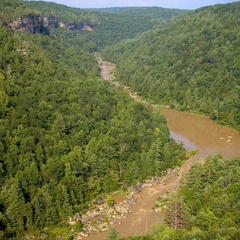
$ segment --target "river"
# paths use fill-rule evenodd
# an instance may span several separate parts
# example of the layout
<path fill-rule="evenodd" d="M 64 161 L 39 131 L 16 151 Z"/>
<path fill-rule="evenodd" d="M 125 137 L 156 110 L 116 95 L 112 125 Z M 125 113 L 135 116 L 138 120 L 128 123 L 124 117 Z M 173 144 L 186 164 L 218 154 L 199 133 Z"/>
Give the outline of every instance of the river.
<path fill-rule="evenodd" d="M 177 141 L 182 141 L 184 146 L 187 150 L 198 149 L 199 151 L 198 156 L 202 158 L 206 158 L 210 154 L 215 155 L 221 153 L 226 159 L 230 159 L 236 157 L 240 157 L 240 133 L 233 129 L 219 125 L 206 116 L 197 114 L 189 113 L 184 113 L 179 111 L 168 109 L 161 109 L 167 120 L 168 126 L 170 131 L 171 137 Z"/>
<path fill-rule="evenodd" d="M 200 162 L 210 154 L 214 155 L 220 153 L 227 159 L 230 159 L 236 157 L 240 157 L 240 133 L 237 131 L 230 128 L 221 126 L 212 121 L 209 117 L 197 114 L 185 113 L 174 110 L 161 108 L 161 110 L 165 116 L 170 131 L 171 137 L 177 141 L 181 141 L 187 150 L 198 149 L 198 153 L 196 157 L 192 157 L 184 162 L 179 171 L 164 180 L 164 181 L 153 186 L 143 188 L 141 192 L 135 195 L 137 202 L 132 206 L 131 213 L 127 215 L 127 218 L 121 220 L 121 223 L 116 225 L 116 229 L 120 234 L 121 237 L 132 236 L 136 234 L 144 234 L 149 230 L 152 224 L 158 221 L 163 221 L 165 215 L 161 212 L 157 213 L 152 210 L 157 197 L 169 191 L 176 190 L 179 186 L 181 177 L 184 171 L 188 170 L 191 165 L 195 162 Z M 101 73 L 103 78 L 120 87 L 120 84 L 113 82 L 110 73 L 114 66 L 109 63 L 101 62 Z M 104 240 L 107 236 L 108 232 L 101 233 L 91 234 L 83 239 L 90 240 Z M 142 101 L 139 97 L 131 93 L 128 88 L 126 88 L 131 97 L 138 101 Z M 121 200 L 125 200 L 121 196 Z"/>
<path fill-rule="evenodd" d="M 236 157 L 240 157 L 240 132 L 230 128 L 222 126 L 218 124 L 213 121 L 208 117 L 203 115 L 190 113 L 181 112 L 176 110 L 161 108 L 161 110 L 165 116 L 170 131 L 171 137 L 177 141 L 183 142 L 184 147 L 189 151 L 193 149 L 198 149 L 198 157 L 202 158 L 206 158 L 210 154 L 215 155 L 221 153 L 226 159 L 230 159 Z M 140 102 L 147 103 L 143 100 L 137 95 L 132 93 L 130 89 L 121 85 L 120 83 L 113 81 L 113 76 L 112 72 L 115 66 L 114 64 L 107 62 L 103 62 L 100 55 L 96 55 L 100 65 L 101 72 L 101 76 L 106 80 L 118 87 L 120 86 L 124 88 L 127 93 L 135 100 Z"/>

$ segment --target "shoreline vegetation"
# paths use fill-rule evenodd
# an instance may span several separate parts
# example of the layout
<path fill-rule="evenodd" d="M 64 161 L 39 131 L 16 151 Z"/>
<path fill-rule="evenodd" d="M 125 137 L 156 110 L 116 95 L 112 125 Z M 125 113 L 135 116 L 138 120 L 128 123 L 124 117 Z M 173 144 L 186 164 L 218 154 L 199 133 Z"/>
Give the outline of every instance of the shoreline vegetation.
<path fill-rule="evenodd" d="M 102 57 L 108 61 L 115 63 L 117 67 L 115 73 L 118 82 L 122 83 L 153 103 L 170 105 L 172 107 L 180 110 L 189 112 L 191 111 L 203 113 L 222 125 L 231 127 L 239 131 L 240 127 L 239 80 L 239 49 L 238 32 L 235 26 L 239 26 L 239 18 L 240 2 L 235 2 L 223 5 L 219 4 L 195 10 L 189 14 L 186 13 L 163 25 L 157 27 L 132 39 L 123 41 L 105 48 L 101 50 Z"/>
<path fill-rule="evenodd" d="M 0 47 L 1 51 L 0 66 L 0 239 L 15 239 L 74 240 L 89 234 L 90 229 L 84 228 L 84 224 L 93 230 L 106 230 L 109 224 L 115 225 L 124 237 L 133 236 L 138 231 L 145 234 L 153 222 L 162 221 L 164 213 L 167 219 L 150 234 L 132 237 L 136 239 L 152 240 L 166 237 L 172 240 L 198 239 L 231 238 L 235 240 L 239 230 L 239 158 L 227 161 L 220 155 L 207 158 L 203 165 L 200 158 L 189 157 L 181 142 L 176 142 L 171 137 L 167 122 L 158 105 L 152 104 L 142 99 L 154 96 L 153 103 L 161 95 L 164 99 L 163 103 L 175 104 L 174 96 L 185 105 L 184 109 L 192 109 L 194 95 L 202 109 L 209 110 L 217 119 L 222 113 L 233 126 L 239 120 L 238 90 L 237 82 L 239 57 L 235 48 L 239 46 L 238 33 L 233 26 L 238 24 L 239 3 L 212 6 L 193 11 L 157 8 L 133 8 L 118 12 L 89 11 L 41 1 L 0 0 Z M 118 64 L 114 71 L 111 63 L 100 64 L 102 79 L 94 52 L 99 52 L 107 59 Z M 190 41 L 194 47 L 194 71 L 187 67 L 189 57 L 186 51 L 191 48 Z M 117 190 L 130 191 L 125 199 L 119 200 L 120 196 L 112 196 Z M 186 89 L 178 86 L 187 82 L 186 74 L 194 77 Z M 221 136 L 230 146 L 235 142 L 231 134 L 232 138 Z M 168 90 L 157 85 L 157 80 L 164 80 L 164 87 L 171 86 Z M 180 183 L 180 177 L 195 161 L 193 166 Z M 201 100 L 205 85 L 209 90 L 209 95 Z M 110 230 L 109 239 L 118 239 L 116 234 Z M 210 98 L 218 91 L 222 91 L 217 99 Z M 171 34 L 181 38 L 175 44 Z M 217 66 L 224 66 L 223 71 L 218 71 Z M 169 79 L 164 77 L 170 70 Z M 155 69 L 161 62 L 165 65 Z M 168 195 L 173 190 L 173 198 Z M 152 86 L 147 80 L 155 82 Z M 204 68 L 204 74 L 198 72 Z M 115 85 L 106 82 L 111 80 Z M 185 93 L 189 98 L 184 100 Z M 193 86 L 196 91 L 189 90 Z"/>
<path fill-rule="evenodd" d="M 100 53 L 95 52 L 95 56 L 102 72 L 102 77 L 110 83 L 115 85 L 116 87 L 120 87 L 126 92 L 135 100 L 144 104 L 148 106 L 159 107 L 160 109 L 162 108 L 175 110 L 183 112 L 197 114 L 205 116 L 217 123 L 217 124 L 235 129 L 235 130 L 239 131 L 239 127 L 235 128 L 232 126 L 217 119 L 212 116 L 208 115 L 204 112 L 194 109 L 187 109 L 189 110 L 184 109 L 180 106 L 174 105 L 167 105 L 162 103 L 156 104 L 150 99 L 138 95 L 138 93 L 133 91 L 130 87 L 125 85 L 121 82 L 118 82 L 114 74 L 114 72 L 116 68 L 116 64 L 109 62 L 103 60 Z"/>
<path fill-rule="evenodd" d="M 129 214 L 133 214 L 132 210 L 132 206 L 138 204 L 139 197 L 145 197 L 141 194 L 143 190 L 147 191 L 147 188 L 151 188 L 155 189 L 153 196 L 153 203 L 150 207 L 152 210 L 160 215 L 164 218 L 167 205 L 167 201 L 169 201 L 169 196 L 175 193 L 180 183 L 180 179 L 193 163 L 203 163 L 203 159 L 199 159 L 198 157 L 195 157 L 196 151 L 191 151 L 193 152 L 189 153 L 190 157 L 184 161 L 182 165 L 174 168 L 175 169 L 169 169 L 163 174 L 162 178 L 157 176 L 147 180 L 142 183 L 128 187 L 119 195 L 119 192 L 114 192 L 104 198 L 94 200 L 88 212 L 80 217 L 82 218 L 78 220 L 84 224 L 83 232 L 78 233 L 77 239 L 81 239 L 83 237 L 94 235 L 98 233 L 107 231 L 117 225 L 122 224 L 122 221 L 127 218 Z M 77 221 L 72 221 L 72 225 L 76 225 Z M 151 197 L 148 193 L 147 199 Z M 120 195 L 120 202 L 118 199 Z M 117 201 L 113 200 L 117 199 Z"/>

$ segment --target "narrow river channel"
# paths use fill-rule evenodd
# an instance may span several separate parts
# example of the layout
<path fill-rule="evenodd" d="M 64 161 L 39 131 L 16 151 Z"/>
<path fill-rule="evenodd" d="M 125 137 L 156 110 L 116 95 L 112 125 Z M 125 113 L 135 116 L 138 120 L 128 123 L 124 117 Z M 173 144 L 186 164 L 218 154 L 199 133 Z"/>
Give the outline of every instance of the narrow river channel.
<path fill-rule="evenodd" d="M 177 141 L 181 141 L 187 150 L 198 149 L 198 153 L 196 157 L 193 157 L 184 162 L 179 171 L 167 178 L 153 186 L 145 187 L 141 192 L 135 195 L 137 202 L 132 207 L 131 212 L 126 218 L 121 220 L 116 226 L 116 230 L 119 232 L 121 237 L 132 236 L 136 234 L 144 234 L 149 230 L 152 224 L 159 221 L 163 221 L 165 215 L 161 212 L 157 213 L 152 210 L 157 197 L 169 191 L 176 190 L 179 186 L 181 177 L 184 171 L 188 170 L 191 165 L 195 162 L 200 162 L 210 154 L 214 155 L 220 153 L 227 159 L 230 159 L 236 157 L 240 157 L 240 133 L 237 131 L 230 128 L 224 127 L 217 124 L 207 117 L 202 115 L 181 112 L 169 109 L 161 109 L 166 118 L 170 132 L 172 138 Z M 119 84 L 112 81 L 110 73 L 114 66 L 112 64 L 100 61 L 100 64 L 102 77 L 119 87 Z M 83 239 L 90 240 L 101 240 L 106 239 L 108 232 L 92 234 Z M 137 95 L 133 96 L 130 91 L 129 93 L 136 101 L 141 101 Z M 121 196 L 117 201 L 123 201 L 124 197 Z"/>

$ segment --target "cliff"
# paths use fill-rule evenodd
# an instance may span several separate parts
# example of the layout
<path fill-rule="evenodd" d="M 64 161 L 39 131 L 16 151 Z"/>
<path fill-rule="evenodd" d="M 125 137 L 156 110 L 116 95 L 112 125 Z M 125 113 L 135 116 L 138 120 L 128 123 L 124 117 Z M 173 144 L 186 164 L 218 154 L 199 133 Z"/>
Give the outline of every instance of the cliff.
<path fill-rule="evenodd" d="M 64 22 L 60 22 L 58 23 L 60 27 L 68 28 L 69 30 L 76 31 L 93 31 L 93 27 L 88 25 L 84 25 L 80 23 L 70 23 Z"/>
<path fill-rule="evenodd" d="M 22 17 L 21 17 L 16 20 L 15 20 L 8 25 L 15 31 L 24 31 L 35 34 L 43 32 L 44 29 L 43 20 L 40 15 L 30 15 Z"/>
<path fill-rule="evenodd" d="M 59 20 L 54 17 L 42 17 L 38 15 L 30 15 L 22 17 L 21 17 L 16 20 L 12 21 L 9 25 L 14 31 L 24 31 L 35 34 L 40 33 L 49 33 L 48 27 L 53 28 L 63 27 L 73 31 L 93 31 L 93 30 L 92 26 L 84 25 L 81 23 L 77 23 L 59 22 L 57 21 Z"/>

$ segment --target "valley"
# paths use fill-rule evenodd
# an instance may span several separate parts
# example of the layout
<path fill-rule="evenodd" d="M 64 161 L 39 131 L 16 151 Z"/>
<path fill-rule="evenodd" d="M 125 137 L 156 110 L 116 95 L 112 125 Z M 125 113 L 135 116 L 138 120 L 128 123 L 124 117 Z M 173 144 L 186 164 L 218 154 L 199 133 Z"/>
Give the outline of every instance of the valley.
<path fill-rule="evenodd" d="M 133 236 L 137 234 L 145 234 L 150 231 L 153 224 L 157 222 L 163 222 L 165 213 L 161 211 L 156 212 L 153 210 L 157 197 L 176 192 L 180 184 L 180 180 L 184 173 L 194 164 L 203 163 L 205 158 L 210 154 L 213 155 L 222 154 L 225 159 L 232 159 L 240 156 L 240 136 L 239 132 L 233 129 L 225 127 L 215 123 L 209 118 L 205 116 L 196 114 L 186 113 L 174 110 L 160 108 L 166 118 L 171 136 L 176 141 L 181 141 L 184 147 L 189 151 L 196 149 L 198 150 L 197 154 L 187 160 L 178 168 L 174 171 L 169 173 L 155 184 L 152 186 L 147 186 L 142 189 L 140 193 L 136 193 L 133 197 L 136 201 L 131 207 L 131 211 L 127 214 L 126 218 L 120 219 L 116 225 L 116 229 L 121 237 L 126 237 Z M 111 84 L 121 88 L 137 101 L 141 102 L 151 108 L 161 107 L 160 106 L 152 105 L 143 100 L 135 94 L 132 94 L 130 88 L 114 81 L 114 71 L 115 65 L 108 62 L 104 62 L 98 53 L 97 56 L 101 71 L 101 76 Z M 105 240 L 109 233 L 108 230 L 100 233 L 92 232 L 89 236 L 84 238 L 87 240 Z M 124 202 L 127 198 L 125 197 L 117 204 L 125 204 Z"/>
<path fill-rule="evenodd" d="M 0 201 L 0 238 L 4 240 L 43 239 L 75 240 L 85 238 L 89 240 L 150 240 L 163 239 L 174 240 L 239 239 L 240 231 L 239 189 L 240 161 L 240 122 L 239 21 L 240 3 L 218 4 L 194 10 L 166 9 L 159 7 L 130 7 L 102 9 L 80 9 L 43 1 L 0 0 Z"/>
<path fill-rule="evenodd" d="M 98 60 L 101 71 L 101 76 L 110 83 L 116 86 L 121 88 L 131 96 L 135 101 L 140 102 L 145 105 L 151 108 L 160 108 L 164 115 L 167 121 L 170 132 L 171 137 L 176 141 L 181 141 L 185 149 L 189 151 L 196 149 L 198 150 L 197 156 L 201 158 L 206 158 L 210 154 L 215 155 L 220 153 L 227 159 L 231 159 L 240 156 L 240 136 L 239 131 L 226 127 L 220 125 L 216 123 L 208 117 L 203 115 L 191 113 L 186 113 L 171 109 L 167 108 L 163 108 L 155 104 L 148 103 L 146 100 L 144 100 L 135 93 L 131 91 L 130 87 L 124 85 L 114 80 L 114 72 L 115 66 L 113 63 L 105 62 L 101 59 L 100 55 L 98 55 Z"/>

